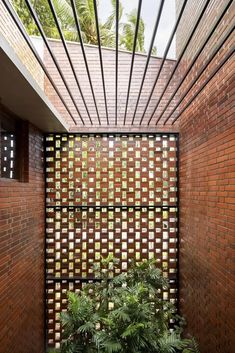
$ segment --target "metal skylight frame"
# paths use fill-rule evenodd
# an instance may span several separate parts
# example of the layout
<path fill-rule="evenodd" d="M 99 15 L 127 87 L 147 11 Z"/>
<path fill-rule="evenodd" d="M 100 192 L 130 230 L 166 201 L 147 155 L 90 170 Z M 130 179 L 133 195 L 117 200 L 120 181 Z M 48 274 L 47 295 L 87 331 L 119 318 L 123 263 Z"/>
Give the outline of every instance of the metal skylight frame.
<path fill-rule="evenodd" d="M 79 40 L 83 56 L 87 74 L 91 90 L 94 103 L 97 115 L 98 121 L 99 121 L 99 125 L 101 125 L 100 117 L 96 101 L 95 94 L 92 82 L 88 64 L 85 51 L 83 40 L 82 38 L 80 25 L 76 7 L 74 0 L 70 0 L 76 25 L 77 30 L 79 38 Z M 50 2 L 51 4 L 51 0 L 47 0 Z"/>
<path fill-rule="evenodd" d="M 52 59 L 56 67 L 65 86 L 67 90 L 79 116 L 83 124 L 84 126 L 85 124 L 80 112 L 75 99 L 70 89 L 58 62 L 53 52 L 46 36 L 43 29 L 41 24 L 35 11 L 32 5 L 30 0 L 25 0 L 25 2 L 30 12 L 31 16 L 32 16 L 37 27 L 49 52 Z"/>
<path fill-rule="evenodd" d="M 103 89 L 105 106 L 106 116 L 107 121 L 107 125 L 109 125 L 109 118 L 107 100 L 106 89 L 105 84 L 104 71 L 102 55 L 101 43 L 99 27 L 99 23 L 97 5 L 97 1 L 95 0 L 93 0 L 94 9 L 96 26 L 97 37 L 99 56 L 100 64 L 102 80 Z"/>
<path fill-rule="evenodd" d="M 19 30 L 21 34 L 24 38 L 35 57 L 39 64 L 43 70 L 46 76 L 50 82 L 60 99 L 74 123 L 77 126 L 77 122 L 73 116 L 73 115 L 70 109 L 59 91 L 54 81 L 48 71 L 45 65 L 39 55 L 28 34 L 25 28 L 19 19 L 15 11 L 12 6 L 8 0 L 2 0 L 9 14 Z"/>
<path fill-rule="evenodd" d="M 166 0 L 159 0 L 161 1 L 159 5 L 158 12 L 154 28 L 151 40 L 147 57 L 145 65 L 144 73 L 142 79 L 139 91 L 138 97 L 136 103 L 134 112 L 131 124 L 132 126 L 134 123 L 134 122 L 138 106 L 144 83 L 147 72 L 148 67 L 149 63 L 152 53 L 152 51 L 156 35 L 160 21 L 163 8 L 165 1 Z"/>
<path fill-rule="evenodd" d="M 185 54 L 186 50 L 191 42 L 192 39 L 195 33 L 198 28 L 198 26 L 205 13 L 208 6 L 211 0 L 207 0 L 204 5 L 201 11 L 193 28 L 191 31 L 189 36 L 185 44 L 178 57 L 175 65 L 173 70 L 172 71 L 162 92 L 155 106 L 154 110 L 151 115 L 151 116 L 148 121 L 148 125 L 150 125 L 150 123 L 167 89 L 169 85 L 169 84 L 173 77 L 181 61 L 184 54 Z M 158 122 L 160 120 L 159 118 Z"/>
<path fill-rule="evenodd" d="M 124 117 L 124 126 L 126 122 L 127 109 L 128 109 L 129 98 L 131 85 L 131 83 L 132 77 L 134 65 L 135 54 L 137 42 L 139 26 L 140 21 L 140 17 L 142 5 L 142 0 L 139 0 L 137 14 L 137 18 L 135 32 L 133 44 L 132 56 L 131 63 L 130 72 L 129 76 L 128 87 L 126 103 Z"/>
<path fill-rule="evenodd" d="M 119 41 L 119 0 L 116 0 L 116 36 L 115 55 L 115 125 L 117 125 L 118 119 L 118 111 L 117 113 L 118 107 L 117 108 L 118 103 L 118 59 Z"/>
<path fill-rule="evenodd" d="M 146 105 L 144 111 L 140 120 L 139 125 L 141 125 L 150 102 L 160 75 L 167 57 L 167 56 L 175 35 L 180 22 L 186 6 L 188 2 L 188 0 L 184 0 L 182 5 L 178 16 L 174 26 L 172 30 L 171 34 L 165 49 L 157 75 L 154 83 L 152 87 L 151 92 Z"/>
<path fill-rule="evenodd" d="M 222 48 L 225 43 L 233 32 L 235 28 L 234 24 L 230 29 L 225 35 L 221 41 L 216 47 L 212 53 L 209 58 L 203 66 L 186 91 L 175 106 L 171 112 L 168 116 L 166 121 L 163 121 L 165 125 L 167 120 L 168 121 L 173 114 L 186 97 L 191 90 L 202 75 L 206 70 L 209 65 L 218 53 Z M 189 100 L 190 104 L 188 103 L 186 104 L 187 108 L 198 95 L 202 90 L 211 80 L 223 65 L 226 61 L 228 61 L 230 57 L 234 54 L 235 50 L 234 48 L 231 48 L 226 56 L 222 61 L 223 64 L 220 63 L 219 66 L 214 69 L 213 72 L 205 82 L 200 88 L 198 92 Z M 175 117 L 171 124 L 173 125 L 178 119 L 182 112 L 186 110 L 185 106 L 182 111 L 179 113 L 177 117 Z"/>
<path fill-rule="evenodd" d="M 178 84 L 176 88 L 172 94 L 163 110 L 158 118 L 158 119 L 155 125 L 157 125 L 160 120 L 173 99 L 179 90 L 179 89 L 183 83 L 196 62 L 198 58 L 203 51 L 209 41 L 213 35 L 215 33 L 216 29 L 224 17 L 224 16 L 229 8 L 232 4 L 234 0 L 229 0 L 225 6 L 224 7 L 216 21 L 211 30 L 205 39 L 202 45 L 197 52 L 194 58 L 188 68 L 184 74 L 184 75 Z M 168 120 L 170 119 L 166 118 L 163 124 L 165 125 Z M 203 72 L 200 74 L 203 74 L 204 70 Z"/>
<path fill-rule="evenodd" d="M 202 44 L 177 85 L 154 124 L 151 123 L 162 99 L 190 43 L 192 43 L 193 37 L 206 11 L 211 0 L 206 0 L 184 45 L 161 93 L 147 122 L 147 126 L 156 126 L 163 122 L 163 126 L 167 124 L 172 115 L 184 100 L 189 92 L 205 71 L 225 42 L 234 30 L 234 26 L 224 37 L 223 40 L 212 52 L 206 63 L 202 68 L 197 76 L 191 83 L 173 109 L 163 121 L 163 115 L 178 92 L 180 88 L 207 44 L 215 32 L 234 0 L 229 0 L 224 6 L 222 10 Z M 142 126 L 148 108 L 165 62 L 171 45 L 179 24 L 184 12 L 188 0 L 184 0 L 168 41 L 153 85 L 139 123 L 135 125 L 135 119 L 149 64 L 156 35 L 161 18 L 165 0 L 160 0 L 158 11 L 146 60 L 143 74 L 133 115 L 131 122 L 131 126 L 137 125 Z M 25 29 L 8 0 L 3 0 L 4 5 L 29 46 L 51 84 L 76 126 L 78 122 L 71 111 L 70 104 L 67 104 L 39 55 Z M 80 119 L 83 125 L 87 125 L 88 120 L 82 117 L 75 98 L 62 71 L 55 54 L 52 49 L 30 0 L 24 0 L 27 6 L 61 78 Z M 71 58 L 56 11 L 53 4 L 53 0 L 47 0 L 50 8 L 73 74 L 88 117 L 91 125 L 95 124 L 92 119 L 74 67 Z M 116 0 L 116 8 L 115 25 L 116 29 L 115 38 L 115 115 L 115 126 L 117 126 L 121 119 L 118 115 L 118 89 L 119 67 L 118 63 L 119 57 L 119 11 L 120 5 L 119 0 Z M 133 41 L 133 47 L 129 75 L 125 109 L 123 120 L 124 127 L 127 121 L 127 113 L 131 90 L 131 84 L 133 73 L 139 27 L 141 18 L 142 0 L 138 0 L 138 4 L 136 26 Z M 93 99 L 100 127 L 101 123 L 93 85 L 80 28 L 79 17 L 74 0 L 70 0 L 80 44 Z M 104 66 L 102 55 L 102 50 L 97 5 L 97 1 L 93 0 L 99 57 L 100 64 L 107 125 L 110 125 L 108 110 L 107 96 L 105 83 Z M 202 90 L 206 86 L 221 67 L 222 67 L 220 62 L 211 75 L 202 85 L 199 90 L 190 100 L 186 105 L 187 108 Z M 175 123 L 186 108 L 184 107 L 171 124 Z M 221 62 L 225 63 L 232 55 L 230 52 Z"/>

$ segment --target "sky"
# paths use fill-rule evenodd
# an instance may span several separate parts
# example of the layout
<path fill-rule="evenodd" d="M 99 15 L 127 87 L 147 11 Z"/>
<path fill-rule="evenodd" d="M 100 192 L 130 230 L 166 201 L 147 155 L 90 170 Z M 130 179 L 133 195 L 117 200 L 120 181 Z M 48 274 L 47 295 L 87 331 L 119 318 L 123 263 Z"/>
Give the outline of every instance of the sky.
<path fill-rule="evenodd" d="M 157 46 L 157 55 L 162 56 L 164 52 L 166 45 L 175 22 L 175 0 L 166 0 L 164 5 L 160 23 L 158 29 L 155 41 L 155 45 Z M 142 0 L 142 8 L 141 15 L 145 23 L 145 50 L 148 51 L 149 46 L 152 36 L 154 26 L 157 16 L 158 9 L 160 0 Z M 112 10 L 111 0 L 99 0 L 99 16 L 102 21 L 105 21 Z M 125 14 L 130 12 L 134 9 L 138 9 L 138 0 L 120 0 L 124 8 L 124 15 L 123 20 L 125 20 Z M 168 54 L 168 58 L 175 58 L 175 43 L 174 40 Z"/>

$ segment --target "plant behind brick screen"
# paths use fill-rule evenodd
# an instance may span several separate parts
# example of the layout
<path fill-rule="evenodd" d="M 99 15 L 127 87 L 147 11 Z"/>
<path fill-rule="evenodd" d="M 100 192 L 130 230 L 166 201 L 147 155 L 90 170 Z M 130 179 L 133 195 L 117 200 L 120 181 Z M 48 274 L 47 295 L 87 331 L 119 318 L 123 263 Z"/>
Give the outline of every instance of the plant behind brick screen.
<path fill-rule="evenodd" d="M 182 338 L 183 327 L 183 319 L 179 317 L 173 304 L 162 299 L 162 291 L 168 287 L 168 280 L 162 276 L 161 272 L 155 265 L 155 261 L 146 261 L 136 264 L 132 264 L 127 272 L 114 277 L 114 271 L 118 261 L 109 257 L 102 260 L 102 265 L 95 268 L 95 276 L 101 280 L 93 284 L 86 284 L 79 294 L 69 292 L 68 297 L 68 310 L 60 315 L 64 332 L 61 347 L 61 353 L 146 353 L 172 353 L 176 352 L 193 353 L 199 352 L 195 339 L 188 339 Z"/>

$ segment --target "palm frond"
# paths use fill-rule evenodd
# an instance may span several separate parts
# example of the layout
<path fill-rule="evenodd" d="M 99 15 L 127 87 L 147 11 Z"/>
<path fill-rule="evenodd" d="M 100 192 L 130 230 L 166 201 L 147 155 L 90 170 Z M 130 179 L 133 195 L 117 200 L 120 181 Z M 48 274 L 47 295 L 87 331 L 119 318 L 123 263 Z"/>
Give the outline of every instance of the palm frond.
<path fill-rule="evenodd" d="M 183 353 L 200 353 L 199 346 L 195 338 L 193 336 L 192 338 L 187 340 L 188 344 L 188 345 L 183 351 Z"/>
<path fill-rule="evenodd" d="M 101 282 L 86 286 L 77 294 L 68 292 L 68 310 L 60 315 L 63 326 L 63 337 L 61 353 L 150 353 L 174 353 L 178 352 L 189 353 L 198 353 L 195 339 L 181 339 L 182 330 L 181 319 L 174 314 L 174 308 L 171 303 L 165 302 L 159 294 L 159 289 L 163 289 L 166 283 L 160 271 L 153 262 L 144 262 L 129 269 L 126 274 L 120 275 L 115 278 L 110 278 L 114 267 L 108 258 L 103 260 L 104 270 L 102 272 L 102 263 L 99 271 Z M 177 319 L 178 325 L 171 331 L 168 326 L 170 318 Z M 112 301 L 112 306 L 108 305 Z"/>
<path fill-rule="evenodd" d="M 160 353 L 174 353 L 187 347 L 188 343 L 188 341 L 186 340 L 182 340 L 179 335 L 178 335 L 174 333 L 170 333 L 166 332 L 159 340 L 159 347 Z"/>

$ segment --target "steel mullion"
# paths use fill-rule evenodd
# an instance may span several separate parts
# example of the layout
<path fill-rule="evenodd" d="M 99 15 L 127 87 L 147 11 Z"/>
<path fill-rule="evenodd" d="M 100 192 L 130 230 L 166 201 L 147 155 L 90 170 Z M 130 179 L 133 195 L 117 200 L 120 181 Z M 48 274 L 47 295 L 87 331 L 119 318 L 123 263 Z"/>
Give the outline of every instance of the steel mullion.
<path fill-rule="evenodd" d="M 211 55 L 199 72 L 199 73 L 194 79 L 191 83 L 190 85 L 179 101 L 168 116 L 164 123 L 164 125 L 165 125 L 175 111 L 185 98 L 188 94 L 195 84 L 199 79 L 205 71 L 216 55 L 223 46 L 224 44 L 232 33 L 234 31 L 235 25 L 231 27 L 231 28 L 219 44 L 212 53 Z M 199 91 L 200 93 L 201 91 L 201 87 Z"/>
<path fill-rule="evenodd" d="M 97 209 L 102 208 L 159 208 L 166 209 L 179 207 L 176 205 L 46 205 L 46 208 L 99 208 Z"/>
<path fill-rule="evenodd" d="M 48 248 L 47 239 L 48 239 L 47 234 L 47 221 L 46 223 L 47 217 L 47 210 L 46 206 L 47 200 L 47 187 L 46 189 L 47 181 L 47 173 L 46 152 L 46 137 L 44 134 L 43 139 L 43 145 L 44 155 L 45 159 L 43 164 L 44 178 L 44 200 L 45 204 L 44 209 L 45 231 L 44 244 L 44 280 L 43 278 L 44 284 L 44 323 L 45 331 L 44 329 L 45 335 L 45 352 L 47 352 L 48 334 L 48 318 L 47 287 L 47 274 L 48 270 L 47 253 L 47 246 Z"/>
<path fill-rule="evenodd" d="M 199 90 L 189 101 L 179 114 L 174 119 L 171 124 L 172 125 L 176 122 L 181 115 L 191 104 L 202 91 L 206 86 L 213 78 L 222 67 L 230 58 L 235 52 L 235 49 L 233 48 L 231 48 L 231 49 L 229 52 L 221 62 L 215 70 L 213 70 L 213 72 L 211 76 L 206 80 Z M 233 28 L 234 30 L 234 27 Z"/>
<path fill-rule="evenodd" d="M 205 3 L 203 8 L 187 40 L 178 58 L 173 70 L 172 71 L 164 88 L 155 106 L 150 118 L 149 119 L 147 124 L 149 125 L 159 105 L 159 104 L 163 97 L 169 85 L 169 84 L 175 73 L 188 46 L 191 41 L 193 36 L 196 31 L 201 20 L 210 2 L 210 0 L 207 0 Z M 156 122 L 156 125 L 160 119 L 159 117 Z"/>
<path fill-rule="evenodd" d="M 98 121 L 99 121 L 99 125 L 101 125 L 101 123 L 97 105 L 95 95 L 93 86 L 90 73 L 88 64 L 85 51 L 84 45 L 81 33 L 81 30 L 78 18 L 77 10 L 75 5 L 74 0 L 70 0 L 72 7 L 74 17 L 78 34 L 81 47 L 85 65 L 88 77 L 91 90 L 94 103 L 97 115 Z"/>
<path fill-rule="evenodd" d="M 95 16 L 96 28 L 97 35 L 98 47 L 100 63 L 102 79 L 103 89 L 105 105 L 106 114 L 107 122 L 108 126 L 109 124 L 108 111 L 107 103 L 106 90 L 105 85 L 104 72 L 102 56 L 101 45 L 100 35 L 99 26 L 98 13 L 97 8 L 97 4 L 96 0 L 93 0 Z"/>
<path fill-rule="evenodd" d="M 96 282 L 101 282 L 102 280 L 101 278 L 93 277 L 94 278 L 86 277 L 82 277 L 78 276 L 68 277 L 70 276 L 63 277 L 47 276 L 46 279 L 46 281 L 63 282 L 61 281 L 73 282 L 78 281 L 83 282 L 87 282 L 91 281 Z"/>
<path fill-rule="evenodd" d="M 176 249 L 176 274 L 175 272 L 176 277 L 175 279 L 177 286 L 176 301 L 177 309 L 179 312 L 179 305 L 180 301 L 179 294 L 180 272 L 180 260 L 179 262 L 180 256 L 180 245 L 179 247 L 180 241 L 180 222 L 179 218 L 180 206 L 180 187 L 179 189 L 180 181 L 179 169 L 180 159 L 179 136 L 176 140 L 176 201 L 177 205 L 176 210 L 177 219 L 176 224 L 176 242 L 177 240 Z"/>
<path fill-rule="evenodd" d="M 15 23 L 17 27 L 26 41 L 32 52 L 43 70 L 48 79 L 49 80 L 60 99 L 70 116 L 76 125 L 77 125 L 77 123 L 73 116 L 73 115 L 70 110 L 59 91 L 57 87 L 49 73 L 43 62 L 38 54 L 38 53 L 33 44 L 29 36 L 21 22 L 19 20 L 16 14 L 8 0 L 3 0 L 4 4 L 8 11 L 8 12 Z"/>
<path fill-rule="evenodd" d="M 118 91 L 118 45 L 119 37 L 118 33 L 119 31 L 119 0 L 116 0 L 116 42 L 115 59 L 115 125 L 117 125 L 117 109 Z"/>
<path fill-rule="evenodd" d="M 54 6 L 51 0 L 47 0 L 52 14 L 56 25 L 56 27 L 59 33 L 64 49 L 68 60 L 75 79 L 78 89 L 82 99 L 84 105 L 91 124 L 93 124 L 86 102 L 80 86 L 79 81 L 70 56 L 69 52 L 64 36 L 59 22 L 57 16 Z"/>
<path fill-rule="evenodd" d="M 140 16 L 142 4 L 142 0 L 139 0 L 137 14 L 137 19 L 134 38 L 133 45 L 133 47 L 131 63 L 129 78 L 128 87 L 127 97 L 126 102 L 124 120 L 124 126 L 126 122 L 126 120 L 127 111 L 129 100 L 130 90 L 134 64 L 135 53 L 137 41 L 138 32 L 139 28 Z"/>
<path fill-rule="evenodd" d="M 163 7 L 165 0 L 161 0 L 158 10 L 157 18 L 155 24 L 153 34 L 152 36 L 150 45 L 146 62 L 144 72 L 141 83 L 137 100 L 135 108 L 134 113 L 132 120 L 131 125 L 133 125 L 135 118 L 139 102 L 145 79 L 149 63 L 152 52 L 153 47 L 157 31 L 161 17 Z"/>
<path fill-rule="evenodd" d="M 178 91 L 180 87 L 188 75 L 195 63 L 198 58 L 204 49 L 207 44 L 214 33 L 217 27 L 227 11 L 231 4 L 232 4 L 233 0 L 230 0 L 225 6 L 223 10 L 218 18 L 210 32 L 203 43 L 203 44 L 196 54 L 193 60 L 186 71 L 186 72 L 169 99 L 166 105 L 160 115 L 157 121 L 158 122 L 161 118 L 165 112 L 169 105 L 172 100 Z M 167 121 L 168 121 L 168 117 L 164 122 L 164 126 Z M 157 124 L 158 123 L 154 124 L 157 125 Z"/>
<path fill-rule="evenodd" d="M 104 132 L 106 131 L 100 132 L 64 132 L 60 134 L 64 135 L 68 135 L 89 136 L 123 136 L 121 137 L 125 136 L 127 137 L 129 135 L 140 136 L 145 135 L 154 137 L 155 136 L 175 136 L 175 137 L 179 136 L 179 133 L 177 132 L 173 132 L 169 131 L 165 132 L 156 132 L 142 131 L 142 130 L 139 132 L 134 132 L 130 131 L 126 132 L 115 132 L 117 131 L 111 132 Z M 50 131 L 49 135 L 57 135 L 61 133 L 51 132 Z"/>

